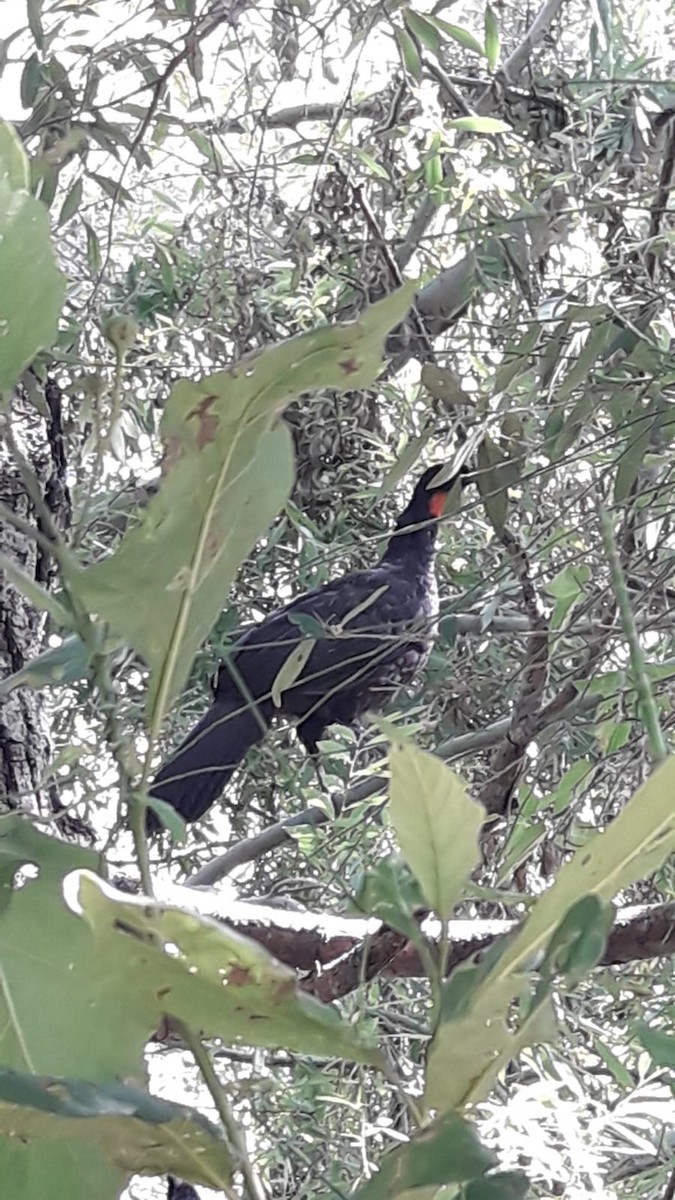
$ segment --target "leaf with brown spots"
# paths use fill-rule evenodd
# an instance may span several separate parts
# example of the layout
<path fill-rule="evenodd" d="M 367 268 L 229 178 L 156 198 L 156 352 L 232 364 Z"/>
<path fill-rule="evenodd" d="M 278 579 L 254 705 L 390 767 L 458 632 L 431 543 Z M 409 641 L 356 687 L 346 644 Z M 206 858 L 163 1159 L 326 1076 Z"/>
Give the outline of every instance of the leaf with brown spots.
<path fill-rule="evenodd" d="M 165 447 L 161 486 L 110 557 L 73 576 L 70 583 L 81 601 L 144 659 L 151 671 L 148 703 L 151 728 L 155 729 L 187 678 L 195 653 L 221 611 L 240 565 L 283 506 L 293 483 L 292 437 L 279 415 L 294 396 L 327 388 L 352 389 L 371 385 L 380 370 L 386 332 L 402 320 L 413 299 L 414 288 L 411 283 L 366 310 L 357 322 L 320 328 L 246 357 L 239 363 L 193 384 L 183 379 L 173 389 L 162 418 L 162 435 Z"/>

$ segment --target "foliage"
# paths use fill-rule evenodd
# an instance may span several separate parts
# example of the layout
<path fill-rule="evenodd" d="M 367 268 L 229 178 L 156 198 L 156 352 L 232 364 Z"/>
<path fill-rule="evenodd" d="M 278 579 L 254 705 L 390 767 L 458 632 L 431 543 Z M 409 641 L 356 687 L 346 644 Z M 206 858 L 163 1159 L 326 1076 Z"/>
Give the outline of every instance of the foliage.
<path fill-rule="evenodd" d="M 4 706 L 20 701 L 19 687 L 44 688 L 55 744 L 50 784 L 100 836 L 103 855 L 77 849 L 14 813 L 0 824 L 1 1124 L 13 1197 L 117 1195 L 132 1172 L 171 1174 L 256 1198 L 340 1194 L 481 1200 L 550 1194 L 661 1197 L 667 1190 L 672 1080 L 672 967 L 668 959 L 607 958 L 614 902 L 653 909 L 672 896 L 673 759 L 657 767 L 672 739 L 672 281 L 667 170 L 673 135 L 669 117 L 669 13 L 652 30 L 641 0 L 594 8 L 572 2 L 533 40 L 526 9 L 414 7 L 195 5 L 189 0 L 135 7 L 30 0 L 1 46 L 0 71 L 15 95 L 16 128 L 0 126 L 0 275 L 13 280 L 0 303 L 0 386 L 8 419 L 8 458 L 27 498 L 12 527 L 21 535 L 26 511 L 57 559 L 57 589 L 28 574 L 20 554 L 0 558 L 6 577 L 48 620 L 44 654 L 14 663 L 0 694 Z M 144 832 L 145 786 L 163 751 L 203 708 L 204 679 L 243 626 L 294 593 L 372 558 L 418 462 L 451 457 L 466 435 L 476 450 L 478 496 L 446 520 L 439 557 L 442 626 L 423 681 L 364 733 L 335 729 L 322 747 L 324 771 L 344 802 L 336 816 L 318 790 L 310 763 L 276 730 L 228 789 L 227 809 L 149 849 Z M 256 941 L 177 904 L 121 893 L 107 879 L 151 891 L 166 874 L 187 880 L 241 843 L 255 847 L 235 872 L 238 895 L 277 897 L 337 916 L 353 908 L 377 917 L 419 956 L 417 976 L 396 979 L 396 956 L 375 967 L 377 934 L 360 948 L 352 991 L 331 1007 L 314 998 L 334 962 L 300 980 Z M 54 387 L 74 512 L 66 538 L 55 530 L 23 437 L 27 410 L 55 441 Z M 514 920 L 512 931 L 448 973 L 460 920 Z M 251 841 L 281 816 L 293 816 L 268 858 Z M 380 775 L 384 743 L 390 743 L 388 805 Z M 161 1032 L 149 1057 L 153 1096 L 144 1073 L 143 1046 Z M 191 1051 L 205 1088 L 172 1038 Z M 462 779 L 441 760 L 461 757 Z"/>

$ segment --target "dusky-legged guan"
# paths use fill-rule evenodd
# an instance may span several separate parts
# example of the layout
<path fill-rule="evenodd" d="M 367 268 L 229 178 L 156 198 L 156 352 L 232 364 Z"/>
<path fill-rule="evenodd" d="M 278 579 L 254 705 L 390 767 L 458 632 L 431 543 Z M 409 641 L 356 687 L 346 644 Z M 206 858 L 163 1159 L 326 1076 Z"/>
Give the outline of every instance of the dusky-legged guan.
<path fill-rule="evenodd" d="M 429 654 L 436 629 L 438 601 L 434 567 L 437 526 L 447 496 L 461 471 L 447 480 L 443 464 L 425 470 L 395 525 L 382 558 L 373 568 L 350 573 L 308 592 L 274 612 L 238 639 L 227 662 L 219 668 L 212 705 L 157 774 L 149 794 L 169 803 L 187 822 L 199 819 L 215 801 L 250 748 L 263 739 L 276 712 L 296 720 L 298 736 L 310 754 L 317 754 L 317 743 L 330 723 L 352 724 L 368 709 L 379 710 L 399 687 L 408 682 Z M 274 685 L 285 662 L 308 636 L 291 618 L 307 614 L 322 628 L 295 680 L 279 694 Z M 152 811 L 148 809 L 148 827 L 155 831 L 160 824 Z"/>

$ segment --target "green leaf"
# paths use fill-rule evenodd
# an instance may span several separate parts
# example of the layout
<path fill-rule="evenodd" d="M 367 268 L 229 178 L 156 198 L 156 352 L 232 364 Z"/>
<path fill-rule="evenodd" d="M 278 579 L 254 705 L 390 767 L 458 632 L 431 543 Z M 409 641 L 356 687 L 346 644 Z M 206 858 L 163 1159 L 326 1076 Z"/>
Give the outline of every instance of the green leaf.
<path fill-rule="evenodd" d="M 48 612 L 55 622 L 61 626 L 68 628 L 72 626 L 72 616 L 53 594 L 47 591 L 14 560 L 8 555 L 0 550 L 0 569 L 7 577 L 16 589 L 28 599 L 34 607 L 40 611 Z"/>
<path fill-rule="evenodd" d="M 380 860 L 365 873 L 356 891 L 355 904 L 360 911 L 377 917 L 387 925 L 403 933 L 410 941 L 419 946 L 424 940 L 418 923 L 414 917 L 414 912 L 424 906 L 424 900 L 417 882 L 401 859 L 394 855 Z"/>
<path fill-rule="evenodd" d="M 660 766 L 640 788 L 609 827 L 582 846 L 571 861 L 563 865 L 552 888 L 537 899 L 522 927 L 501 948 L 501 952 L 479 979 L 461 1011 L 452 1019 L 442 1021 L 434 1037 L 428 1061 L 426 1103 L 442 1111 L 464 1105 L 485 1094 L 495 1074 L 516 1050 L 541 1038 L 543 1031 L 537 1023 L 539 1010 L 531 1011 L 514 1035 L 506 1024 L 515 996 L 521 995 L 532 965 L 550 943 L 569 910 L 583 897 L 592 895 L 605 904 L 618 892 L 657 869 L 675 847 L 675 757 Z"/>
<path fill-rule="evenodd" d="M 22 107 L 28 109 L 33 107 L 40 88 L 44 81 L 43 71 L 37 54 L 31 54 L 26 61 L 22 73 L 20 83 L 20 95 Z"/>
<path fill-rule="evenodd" d="M 441 48 L 441 40 L 438 29 L 434 22 L 429 20 L 422 14 L 410 8 L 404 8 L 402 14 L 408 31 L 429 49 L 438 54 Z"/>
<path fill-rule="evenodd" d="M 314 649 L 316 643 L 313 637 L 302 641 L 287 655 L 272 684 L 271 695 L 275 707 L 280 708 L 282 703 L 282 694 L 295 684 L 305 667 Z"/>
<path fill-rule="evenodd" d="M 88 268 L 93 275 L 100 269 L 101 263 L 101 252 L 99 239 L 93 227 L 86 221 L 82 219 L 86 235 L 86 251 Z"/>
<path fill-rule="evenodd" d="M 56 337 L 58 320 L 65 292 L 65 280 L 57 268 L 50 238 L 48 216 L 44 206 L 21 186 L 16 187 L 16 180 L 23 174 L 16 160 L 23 154 L 13 129 L 5 123 L 0 123 L 0 279 L 12 281 L 12 287 L 4 286 L 0 292 L 0 392 L 11 389 L 24 368 L 31 362 L 39 350 L 52 344 Z"/>
<path fill-rule="evenodd" d="M 512 465 L 490 436 L 486 434 L 478 448 L 476 459 L 477 463 L 476 482 L 487 515 L 495 531 L 500 534 L 504 531 L 508 509 L 507 486 L 515 481 L 509 468 Z"/>
<path fill-rule="evenodd" d="M 529 1180 L 522 1173 L 515 1171 L 508 1172 L 496 1172 L 488 1176 L 470 1182 L 465 1189 L 462 1200 L 525 1200 L 530 1190 Z"/>
<path fill-rule="evenodd" d="M 49 649 L 25 663 L 22 668 L 0 681 L 0 696 L 6 695 L 17 687 L 29 687 L 38 690 L 46 686 L 62 686 L 86 677 L 89 671 L 90 653 L 78 634 L 64 639 L 60 646 Z"/>
<path fill-rule="evenodd" d="M 498 134 L 512 131 L 512 126 L 500 119 L 484 116 L 474 115 L 476 116 L 464 116 L 450 120 L 446 123 L 446 127 L 464 131 L 488 134 Z"/>
<path fill-rule="evenodd" d="M 406 29 L 396 27 L 394 33 L 402 55 L 404 65 L 406 69 L 416 82 L 421 82 L 422 70 L 421 61 L 417 45 Z"/>
<path fill-rule="evenodd" d="M 476 53 L 482 57 L 484 56 L 484 49 L 476 37 L 467 30 L 454 24 L 448 22 L 437 16 L 427 15 L 427 19 L 441 31 L 465 48 L 470 50 Z"/>
<path fill-rule="evenodd" d="M 675 1071 L 675 1036 L 660 1030 L 650 1028 L 646 1023 L 638 1023 L 633 1030 L 635 1034 L 656 1065 L 668 1068 Z"/>
<path fill-rule="evenodd" d="M 384 167 L 374 159 L 372 155 L 358 147 L 354 147 L 353 152 L 374 176 L 390 181 L 390 175 Z"/>
<path fill-rule="evenodd" d="M 421 382 L 434 397 L 443 401 L 445 405 L 464 405 L 475 406 L 475 399 L 465 392 L 455 372 L 450 368 L 439 368 L 434 364 L 428 363 L 422 368 Z"/>
<path fill-rule="evenodd" d="M 11 192 L 28 190 L 30 178 L 27 159 L 13 127 L 4 121 L 0 121 L 0 196 L 4 196 L 5 187 Z"/>
<path fill-rule="evenodd" d="M 77 212 L 82 201 L 83 189 L 83 182 L 80 177 L 72 186 L 65 198 L 59 215 L 57 224 L 60 228 L 67 223 Z"/>
<path fill-rule="evenodd" d="M 389 1200 L 411 1189 L 472 1180 L 485 1174 L 494 1164 L 494 1155 L 481 1145 L 473 1128 L 466 1120 L 454 1114 L 445 1114 L 418 1132 L 409 1142 L 385 1154 L 379 1171 L 352 1194 L 352 1200 Z"/>
<path fill-rule="evenodd" d="M 401 850 L 419 882 L 428 903 L 442 919 L 447 919 L 462 892 L 467 877 L 480 860 L 478 836 L 484 819 L 484 810 L 467 796 L 460 780 L 441 760 L 409 743 L 399 742 L 392 744 L 389 757 L 391 771 L 390 794 L 390 816 Z"/>
<path fill-rule="evenodd" d="M 607 936 L 613 922 L 613 910 L 610 904 L 602 901 L 595 895 L 587 895 L 582 897 L 571 906 L 557 927 L 547 947 L 539 972 L 544 979 L 551 978 L 556 974 L 562 974 L 571 982 L 577 982 L 599 962 L 606 946 Z"/>
<path fill-rule="evenodd" d="M 393 491 L 399 482 L 406 477 L 417 463 L 432 435 L 433 430 L 430 428 L 420 436 L 411 438 L 399 455 L 395 463 L 385 475 L 380 488 L 380 495 L 386 495 Z"/>
<path fill-rule="evenodd" d="M 485 53 L 490 71 L 494 71 L 499 59 L 501 47 L 499 28 L 494 11 L 488 3 L 485 10 Z"/>
<path fill-rule="evenodd" d="M 630 425 L 630 432 L 620 452 L 614 488 L 614 503 L 619 504 L 628 496 L 643 464 L 645 455 L 657 433 L 661 415 L 660 403 L 653 399 L 646 408 L 639 403 L 633 408 L 627 420 Z"/>
<path fill-rule="evenodd" d="M 43 0 L 27 0 L 27 14 L 29 27 L 34 41 L 38 50 L 41 51 L 44 49 L 44 32 L 42 24 L 42 14 Z"/>
<path fill-rule="evenodd" d="M 557 600 L 551 619 L 550 626 L 553 631 L 562 628 L 565 622 L 565 618 L 572 607 L 584 594 L 584 589 L 591 576 L 591 570 L 588 565 L 569 565 L 565 567 L 548 583 L 546 590 Z"/>
<path fill-rule="evenodd" d="M 289 428 L 277 419 L 292 396 L 326 387 L 349 390 L 367 386 L 378 374 L 386 331 L 401 320 L 413 298 L 416 286 L 412 282 L 365 311 L 357 323 L 325 326 L 249 356 L 224 371 L 193 384 L 181 380 L 173 389 L 163 416 L 164 472 L 162 484 L 113 555 L 72 578 L 71 585 L 84 604 L 112 626 L 144 659 L 152 671 L 148 702 L 153 725 L 157 724 L 186 680 L 196 649 L 216 621 L 240 564 L 285 502 L 292 484 L 292 444 Z"/>
<path fill-rule="evenodd" d="M 634 1080 L 630 1072 L 626 1067 L 617 1057 L 604 1041 L 594 1034 L 592 1040 L 593 1047 L 599 1056 L 608 1067 L 617 1083 L 622 1087 L 632 1091 L 635 1085 Z"/>
<path fill-rule="evenodd" d="M 36 1153 L 49 1161 L 56 1143 L 57 1153 L 66 1146 L 77 1162 L 82 1148 L 91 1143 L 119 1170 L 122 1184 L 132 1172 L 163 1174 L 169 1172 L 211 1187 L 229 1187 L 234 1163 L 221 1131 L 197 1111 L 150 1095 L 140 1088 L 113 1079 L 100 1083 L 57 1076 L 37 1076 L 0 1067 L 0 1143 L 3 1155 L 3 1186 L 10 1187 L 13 1200 L 35 1200 L 36 1191 L 27 1188 L 21 1176 Z M 91 1195 L 88 1185 L 83 1193 L 78 1185 L 75 1194 Z M 14 1170 L 17 1182 L 9 1184 Z M 115 1198 L 117 1189 L 106 1193 Z"/>
<path fill-rule="evenodd" d="M 220 1037 L 229 1044 L 242 1042 L 250 1046 L 283 1046 L 302 1053 L 336 1055 L 381 1067 L 380 1052 L 360 1040 L 358 1030 L 340 1019 L 337 1010 L 322 1004 L 299 988 L 295 973 L 272 958 L 260 944 L 248 939 L 224 925 L 176 907 L 129 896 L 110 887 L 90 871 L 79 871 L 69 882 L 68 897 L 93 933 L 89 964 L 94 988 L 118 970 L 132 983 L 134 1018 L 145 1026 L 146 1037 L 160 1024 L 163 1015 L 176 1018 L 208 1037 Z"/>

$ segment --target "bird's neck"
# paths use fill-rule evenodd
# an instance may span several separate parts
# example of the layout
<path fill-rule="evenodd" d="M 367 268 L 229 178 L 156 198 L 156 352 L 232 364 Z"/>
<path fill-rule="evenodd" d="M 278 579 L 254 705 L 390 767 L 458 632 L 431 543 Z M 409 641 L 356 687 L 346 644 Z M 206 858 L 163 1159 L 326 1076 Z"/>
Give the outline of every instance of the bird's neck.
<path fill-rule="evenodd" d="M 431 568 L 434 559 L 437 529 L 437 520 L 425 518 L 420 522 L 415 524 L 405 513 L 399 518 L 382 559 L 383 563 L 410 565 L 416 573 L 425 573 Z"/>

